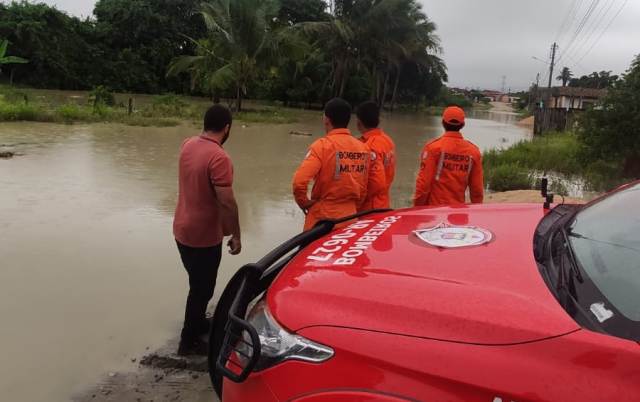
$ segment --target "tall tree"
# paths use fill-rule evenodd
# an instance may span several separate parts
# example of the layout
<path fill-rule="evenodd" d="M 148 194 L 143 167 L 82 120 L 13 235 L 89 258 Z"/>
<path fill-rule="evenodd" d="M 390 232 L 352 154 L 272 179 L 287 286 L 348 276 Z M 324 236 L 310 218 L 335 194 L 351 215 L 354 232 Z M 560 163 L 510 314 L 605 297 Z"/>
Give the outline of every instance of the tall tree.
<path fill-rule="evenodd" d="M 562 81 L 562 85 L 563 87 L 567 86 L 567 85 L 573 76 L 573 74 L 569 68 L 568 67 L 564 67 L 561 72 L 561 74 L 555 80 Z"/>
<path fill-rule="evenodd" d="M 589 75 L 584 75 L 579 78 L 574 78 L 570 80 L 569 85 L 571 87 L 580 87 L 585 88 L 604 89 L 609 88 L 615 86 L 619 82 L 620 78 L 618 75 L 613 75 L 611 71 L 602 71 L 600 72 L 594 72 Z"/>
<path fill-rule="evenodd" d="M 170 75 L 182 71 L 187 71 L 193 74 L 207 77 L 206 81 L 220 86 L 233 84 L 235 88 L 236 111 L 242 110 L 242 101 L 248 90 L 248 86 L 257 76 L 260 64 L 265 63 L 276 52 L 279 38 L 272 30 L 271 23 L 278 13 L 278 3 L 274 0 L 215 0 L 201 4 L 200 12 L 207 28 L 208 40 L 195 41 L 199 55 L 176 58 L 169 69 Z M 202 70 L 217 60 L 219 67 L 212 72 Z"/>
<path fill-rule="evenodd" d="M 166 79 L 166 68 L 174 57 L 193 53 L 195 47 L 185 36 L 200 38 L 205 36 L 205 29 L 202 19 L 194 15 L 201 0 L 99 0 L 96 4 L 94 11 L 96 22 L 95 30 L 98 41 L 104 45 L 102 57 L 105 61 L 101 70 L 103 81 L 98 83 L 107 85 L 117 90 L 156 93 L 168 90 L 183 91 L 183 81 L 179 78 Z"/>
<path fill-rule="evenodd" d="M 395 77 L 393 89 L 397 92 L 403 65 L 407 62 L 417 62 L 426 65 L 433 64 L 435 55 L 440 52 L 439 38 L 434 34 L 435 26 L 421 10 L 420 4 L 414 0 L 341 0 L 334 2 L 334 14 L 329 21 L 311 22 L 300 24 L 301 28 L 320 42 L 332 61 L 331 85 L 333 96 L 343 96 L 352 75 L 366 75 L 370 76 L 372 97 L 382 104 L 386 102 L 391 85 L 391 79 Z"/>
<path fill-rule="evenodd" d="M 8 39 L 12 46 L 13 54 L 29 60 L 29 63 L 15 72 L 15 80 L 23 84 L 39 87 L 61 89 L 82 89 L 90 87 L 95 71 L 94 57 L 100 53 L 93 42 L 91 23 L 77 19 L 44 4 L 33 4 L 26 2 L 13 2 L 6 6 L 0 3 L 0 37 Z"/>
<path fill-rule="evenodd" d="M 329 14 L 327 12 L 328 4 L 323 0 L 281 0 L 280 10 L 278 14 L 278 19 L 282 24 L 290 26 L 303 22 L 325 20 L 329 18 Z"/>

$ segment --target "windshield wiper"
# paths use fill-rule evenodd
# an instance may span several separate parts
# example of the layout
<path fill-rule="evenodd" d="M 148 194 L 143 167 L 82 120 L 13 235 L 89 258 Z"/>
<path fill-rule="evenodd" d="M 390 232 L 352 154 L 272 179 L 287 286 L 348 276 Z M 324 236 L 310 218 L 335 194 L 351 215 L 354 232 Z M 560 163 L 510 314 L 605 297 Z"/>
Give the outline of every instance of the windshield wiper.
<path fill-rule="evenodd" d="M 566 255 L 569 262 L 569 272 L 577 279 L 579 283 L 584 283 L 584 279 L 580 271 L 577 260 L 573 251 L 571 244 L 569 240 L 569 235 L 565 227 L 560 228 L 564 243 L 564 252 L 561 258 L 560 270 L 563 272 L 566 272 L 565 265 L 565 258 L 562 258 Z"/>

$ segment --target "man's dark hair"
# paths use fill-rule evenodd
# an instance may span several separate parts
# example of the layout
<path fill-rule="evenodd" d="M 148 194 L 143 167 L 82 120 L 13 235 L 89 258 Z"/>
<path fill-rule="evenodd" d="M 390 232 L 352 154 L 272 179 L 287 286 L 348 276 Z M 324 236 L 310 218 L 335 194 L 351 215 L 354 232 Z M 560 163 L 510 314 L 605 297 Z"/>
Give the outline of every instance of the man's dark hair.
<path fill-rule="evenodd" d="M 450 124 L 443 121 L 443 123 L 442 123 L 444 127 L 447 132 L 458 132 L 462 130 L 464 128 L 465 124 Z"/>
<path fill-rule="evenodd" d="M 362 123 L 365 127 L 370 129 L 379 127 L 380 121 L 380 110 L 377 104 L 371 101 L 368 101 L 361 104 L 357 107 L 356 114 L 358 118 Z"/>
<path fill-rule="evenodd" d="M 232 115 L 229 109 L 224 106 L 219 104 L 215 104 L 209 108 L 205 114 L 204 119 L 204 131 L 215 132 L 219 132 L 223 130 L 227 125 L 231 126 L 232 122 Z"/>
<path fill-rule="evenodd" d="M 326 117 L 330 120 L 333 127 L 336 128 L 347 128 L 349 124 L 351 117 L 352 109 L 349 103 L 344 100 L 340 98 L 335 98 L 326 103 L 324 112 Z"/>

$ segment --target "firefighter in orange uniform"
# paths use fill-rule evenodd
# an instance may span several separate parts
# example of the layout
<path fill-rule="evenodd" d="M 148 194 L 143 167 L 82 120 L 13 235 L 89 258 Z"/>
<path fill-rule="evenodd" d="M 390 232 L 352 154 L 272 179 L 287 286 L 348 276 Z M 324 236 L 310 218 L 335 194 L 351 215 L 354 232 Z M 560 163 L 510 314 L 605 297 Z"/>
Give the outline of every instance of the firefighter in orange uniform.
<path fill-rule="evenodd" d="M 358 129 L 362 135 L 360 140 L 365 143 L 374 154 L 373 157 L 377 163 L 372 165 L 372 174 L 380 174 L 382 185 L 379 191 L 370 190 L 364 203 L 360 210 L 382 209 L 386 209 L 390 208 L 390 189 L 394 179 L 396 167 L 395 152 L 395 145 L 391 138 L 379 127 L 380 121 L 380 110 L 378 106 L 375 102 L 366 102 L 358 106 L 356 112 Z"/>
<path fill-rule="evenodd" d="M 421 155 L 421 164 L 416 186 L 414 201 L 414 206 L 433 206 L 460 205 L 465 203 L 466 188 L 469 188 L 471 203 L 482 203 L 484 194 L 483 170 L 481 153 L 477 146 L 464 139 L 460 131 L 465 126 L 465 113 L 460 107 L 449 107 L 443 113 L 443 125 L 446 132 L 439 138 L 426 144 Z"/>
<path fill-rule="evenodd" d="M 370 178 L 369 172 L 371 153 L 365 144 L 354 138 L 348 128 L 351 116 L 351 106 L 344 100 L 337 98 L 327 102 L 324 113 L 324 123 L 326 135 L 312 144 L 307 155 L 293 177 L 293 193 L 296 203 L 306 214 L 304 230 L 310 230 L 319 220 L 342 218 L 356 213 L 365 200 Z M 314 181 L 311 197 L 307 196 L 310 181 Z"/>

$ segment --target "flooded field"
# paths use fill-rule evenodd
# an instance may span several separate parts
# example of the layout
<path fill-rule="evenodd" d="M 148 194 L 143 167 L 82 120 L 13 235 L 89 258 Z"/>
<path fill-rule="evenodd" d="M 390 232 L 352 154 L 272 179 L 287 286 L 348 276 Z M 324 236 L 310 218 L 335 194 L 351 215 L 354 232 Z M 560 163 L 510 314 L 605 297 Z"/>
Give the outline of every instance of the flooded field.
<path fill-rule="evenodd" d="M 162 129 L 103 125 L 61 125 L 14 123 L 0 125 L 0 149 L 13 151 L 20 155 L 0 162 L 0 318 L 0 401 L 65 401 L 107 372 L 134 367 L 133 359 L 177 335 L 182 318 L 187 282 L 170 230 L 176 199 L 178 149 L 185 137 L 199 133 L 193 125 Z M 240 208 L 243 237 L 243 254 L 237 257 L 224 256 L 216 296 L 239 265 L 257 259 L 279 243 L 298 233 L 304 221 L 290 194 L 290 179 L 310 143 L 321 134 L 321 114 L 303 111 L 305 117 L 301 123 L 285 125 L 235 125 L 227 147 L 235 163 L 236 181 L 235 188 Z M 439 117 L 395 114 L 382 124 L 394 138 L 398 148 L 398 173 L 393 192 L 395 207 L 409 206 L 420 152 L 424 142 L 441 134 Z M 467 122 L 466 137 L 483 148 L 507 146 L 528 136 L 527 130 L 514 125 L 516 115 L 481 113 Z M 290 131 L 313 132 L 313 137 L 289 135 Z"/>

